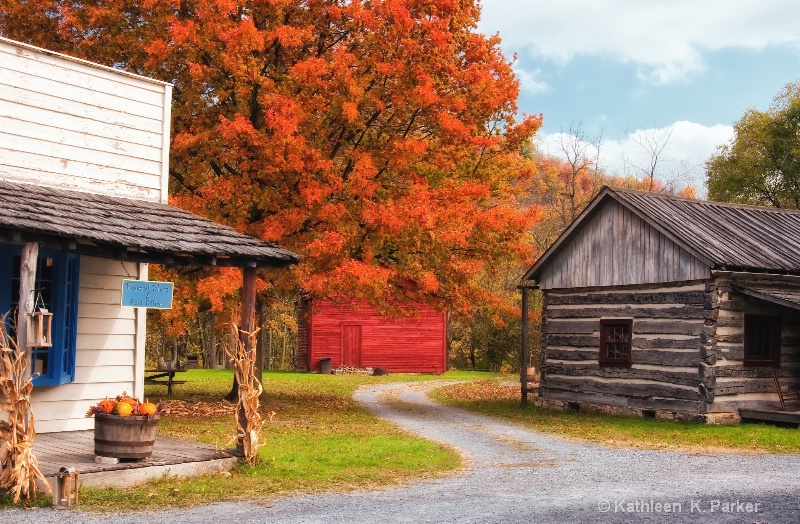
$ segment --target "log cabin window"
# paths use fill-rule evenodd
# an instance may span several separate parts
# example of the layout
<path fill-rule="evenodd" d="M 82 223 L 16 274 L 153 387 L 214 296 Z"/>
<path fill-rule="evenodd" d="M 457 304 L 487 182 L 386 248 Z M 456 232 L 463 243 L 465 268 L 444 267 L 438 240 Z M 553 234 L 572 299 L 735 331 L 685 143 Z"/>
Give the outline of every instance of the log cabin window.
<path fill-rule="evenodd" d="M 632 362 L 631 356 L 632 338 L 632 319 L 602 319 L 600 322 L 600 342 L 599 365 L 605 367 L 630 367 Z"/>
<path fill-rule="evenodd" d="M 37 265 L 35 289 L 41 298 L 36 305 L 43 305 L 53 314 L 52 331 L 52 348 L 32 348 L 30 353 L 34 375 L 33 386 L 47 386 L 63 384 L 74 381 L 77 328 L 77 307 L 79 259 L 78 255 L 40 249 Z M 21 264 L 20 247 L 6 244 L 0 244 L 0 315 L 13 311 L 7 319 L 9 333 L 13 334 L 12 318 L 15 314 L 19 301 L 20 269 Z"/>
<path fill-rule="evenodd" d="M 776 367 L 780 365 L 781 333 L 781 318 L 777 316 L 745 314 L 744 319 L 744 367 Z"/>

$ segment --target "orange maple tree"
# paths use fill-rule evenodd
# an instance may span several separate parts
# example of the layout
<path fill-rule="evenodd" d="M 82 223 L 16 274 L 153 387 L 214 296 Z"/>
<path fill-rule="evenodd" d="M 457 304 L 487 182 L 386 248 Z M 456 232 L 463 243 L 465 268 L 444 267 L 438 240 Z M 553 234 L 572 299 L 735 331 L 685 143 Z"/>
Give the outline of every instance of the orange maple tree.
<path fill-rule="evenodd" d="M 501 53 L 499 36 L 485 36 L 475 29 L 481 11 L 477 0 L 143 0 L 136 2 L 117 0 L 5 0 L 0 7 L 0 32 L 5 36 L 174 83 L 171 160 L 171 203 L 302 253 L 304 260 L 296 270 L 268 276 L 276 289 L 302 289 L 323 297 L 360 297 L 385 310 L 395 300 L 424 300 L 461 313 L 500 298 L 479 285 L 476 277 L 492 259 L 529 259 L 533 250 L 524 233 L 536 219 L 536 209 L 519 206 L 518 190 L 536 171 L 518 154 L 541 125 L 541 116 L 517 116 L 518 83 L 509 60 Z"/>

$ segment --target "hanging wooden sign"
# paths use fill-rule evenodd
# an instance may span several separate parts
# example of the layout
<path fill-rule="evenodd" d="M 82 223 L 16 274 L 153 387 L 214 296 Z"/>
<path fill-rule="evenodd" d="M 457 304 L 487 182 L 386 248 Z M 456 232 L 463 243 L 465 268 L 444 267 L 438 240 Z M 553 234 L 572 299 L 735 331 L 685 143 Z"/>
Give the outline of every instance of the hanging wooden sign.
<path fill-rule="evenodd" d="M 122 286 L 122 296 L 121 305 L 125 307 L 138 307 L 160 309 L 171 309 L 172 305 L 174 284 L 170 282 L 143 281 L 123 279 Z"/>

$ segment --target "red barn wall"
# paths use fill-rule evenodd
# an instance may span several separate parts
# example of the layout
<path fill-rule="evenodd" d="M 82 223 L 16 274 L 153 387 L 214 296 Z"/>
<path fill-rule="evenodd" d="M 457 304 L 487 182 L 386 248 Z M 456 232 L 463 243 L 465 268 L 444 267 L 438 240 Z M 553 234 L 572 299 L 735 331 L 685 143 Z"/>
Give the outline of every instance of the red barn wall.
<path fill-rule="evenodd" d="M 331 358 L 334 369 L 342 365 L 353 365 L 359 367 L 382 367 L 391 372 L 446 372 L 446 314 L 424 304 L 417 305 L 418 316 L 392 321 L 380 316 L 374 308 L 361 304 L 356 310 L 349 304 L 337 304 L 326 301 L 314 301 L 307 310 L 306 338 L 308 361 L 308 368 L 313 371 L 319 371 L 321 358 Z M 361 335 L 360 362 L 352 363 L 343 362 L 343 326 L 360 326 Z"/>

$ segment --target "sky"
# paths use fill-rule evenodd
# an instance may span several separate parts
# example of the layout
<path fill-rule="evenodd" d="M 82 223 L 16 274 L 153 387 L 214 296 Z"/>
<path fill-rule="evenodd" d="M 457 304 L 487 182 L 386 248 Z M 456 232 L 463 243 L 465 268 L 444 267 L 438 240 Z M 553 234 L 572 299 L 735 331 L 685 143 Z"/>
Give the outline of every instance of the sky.
<path fill-rule="evenodd" d="M 654 141 L 665 146 L 657 164 L 657 176 L 696 186 L 698 196 L 705 196 L 705 162 L 719 146 L 733 138 L 733 125 L 749 107 L 764 111 L 787 84 L 800 80 L 800 2 L 793 0 L 482 0 L 483 11 L 478 30 L 490 35 L 500 33 L 503 52 L 510 59 L 516 55 L 515 70 L 521 84 L 519 110 L 528 114 L 543 114 L 545 122 L 535 138 L 540 150 L 557 156 L 569 130 L 589 143 L 599 144 L 600 165 L 617 174 L 637 173 L 650 162 L 651 156 L 642 145 Z"/>

